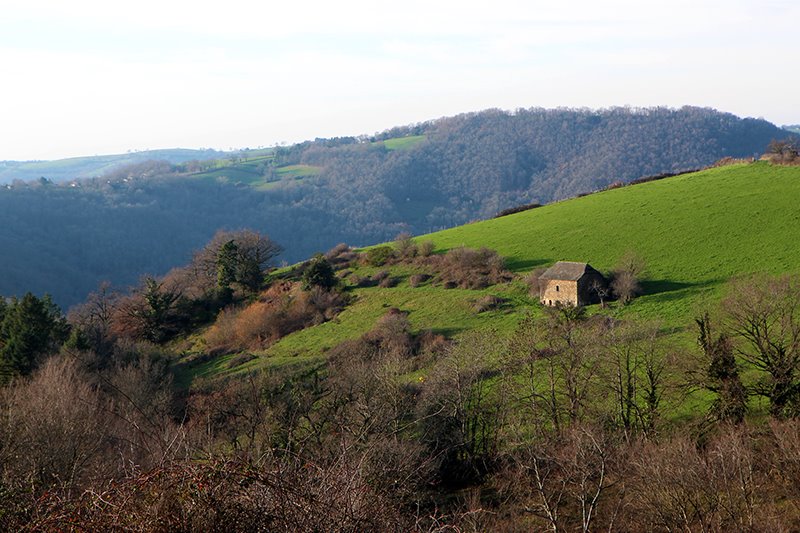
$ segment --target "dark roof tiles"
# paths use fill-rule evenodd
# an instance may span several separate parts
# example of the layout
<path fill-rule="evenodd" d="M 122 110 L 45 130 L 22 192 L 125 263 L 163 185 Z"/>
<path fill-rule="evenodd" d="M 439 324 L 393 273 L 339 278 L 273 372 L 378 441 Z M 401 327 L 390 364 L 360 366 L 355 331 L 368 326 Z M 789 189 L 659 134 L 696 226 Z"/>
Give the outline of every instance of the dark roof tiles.
<path fill-rule="evenodd" d="M 588 273 L 599 273 L 598 271 L 586 263 L 563 261 L 559 261 L 543 273 L 539 279 L 554 280 L 576 281 Z"/>

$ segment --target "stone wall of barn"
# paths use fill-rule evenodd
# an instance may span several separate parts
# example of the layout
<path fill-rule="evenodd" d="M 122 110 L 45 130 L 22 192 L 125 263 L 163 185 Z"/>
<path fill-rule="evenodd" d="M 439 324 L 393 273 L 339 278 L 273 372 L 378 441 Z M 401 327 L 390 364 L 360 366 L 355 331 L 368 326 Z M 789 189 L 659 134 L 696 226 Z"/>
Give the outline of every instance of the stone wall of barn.
<path fill-rule="evenodd" d="M 578 284 L 576 281 L 554 280 L 545 280 L 546 284 L 541 291 L 541 303 L 545 305 L 556 305 L 557 302 L 566 305 L 578 306 Z"/>

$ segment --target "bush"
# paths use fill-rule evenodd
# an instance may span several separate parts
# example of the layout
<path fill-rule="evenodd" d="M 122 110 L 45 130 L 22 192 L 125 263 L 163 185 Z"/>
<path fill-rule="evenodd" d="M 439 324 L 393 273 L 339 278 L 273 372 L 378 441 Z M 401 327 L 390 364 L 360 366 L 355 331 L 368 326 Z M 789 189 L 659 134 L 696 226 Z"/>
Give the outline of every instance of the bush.
<path fill-rule="evenodd" d="M 495 251 L 485 248 L 477 250 L 462 247 L 451 250 L 443 256 L 437 256 L 430 259 L 433 264 L 437 269 L 439 278 L 446 288 L 453 288 L 458 287 L 470 289 L 481 289 L 497 283 L 508 281 L 513 277 L 505 268 L 504 261 Z"/>
<path fill-rule="evenodd" d="M 411 258 L 417 255 L 418 251 L 417 246 L 413 241 L 410 233 L 404 232 L 398 235 L 395 239 L 394 244 L 397 254 L 401 258 Z"/>
<path fill-rule="evenodd" d="M 378 285 L 379 287 L 384 288 L 388 288 L 396 286 L 398 281 L 397 278 L 393 277 L 389 276 L 391 277 L 386 277 L 381 280 Z"/>
<path fill-rule="evenodd" d="M 492 295 L 486 295 L 477 300 L 473 306 L 474 312 L 479 313 L 498 309 L 508 300 Z"/>
<path fill-rule="evenodd" d="M 643 260 L 633 252 L 629 251 L 624 254 L 618 261 L 611 274 L 612 280 L 610 285 L 613 293 L 620 303 L 624 305 L 628 303 L 637 295 L 641 292 L 640 280 L 645 270 L 645 264 Z"/>
<path fill-rule="evenodd" d="M 492 218 L 498 218 L 525 211 L 541 207 L 541 203 L 532 203 L 518 206 L 505 209 L 501 211 L 496 215 Z"/>
<path fill-rule="evenodd" d="M 393 248 L 389 246 L 384 245 L 369 249 L 366 253 L 366 260 L 369 265 L 374 266 L 381 266 L 385 264 L 395 257 L 395 252 Z"/>
<path fill-rule="evenodd" d="M 374 282 L 380 282 L 389 277 L 389 272 L 385 270 L 382 270 L 377 272 L 370 278 Z"/>
<path fill-rule="evenodd" d="M 326 290 L 320 287 L 313 287 L 308 291 L 299 292 L 297 284 L 285 283 L 273 287 L 262 295 L 262 300 L 255 302 L 241 310 L 228 309 L 222 312 L 205 336 L 208 349 L 213 352 L 220 353 L 263 348 L 270 345 L 288 334 L 332 319 L 345 307 L 349 300 L 347 296 L 339 292 Z"/>
<path fill-rule="evenodd" d="M 427 274 L 415 274 L 409 277 L 409 285 L 412 287 L 417 287 L 432 277 Z"/>
<path fill-rule="evenodd" d="M 541 275 L 543 274 L 546 269 L 542 268 L 532 270 L 529 274 L 524 277 L 524 281 L 529 289 L 529 295 L 538 299 L 541 297 L 541 291 L 543 286 L 540 280 Z"/>
<path fill-rule="evenodd" d="M 435 244 L 432 240 L 423 241 L 419 244 L 418 251 L 418 255 L 422 257 L 426 257 L 430 256 L 433 252 L 435 248 Z"/>
<path fill-rule="evenodd" d="M 338 284 L 338 280 L 329 261 L 322 254 L 317 254 L 309 263 L 303 273 L 302 280 L 304 290 L 309 290 L 315 287 L 326 289 L 330 289 L 334 287 Z"/>

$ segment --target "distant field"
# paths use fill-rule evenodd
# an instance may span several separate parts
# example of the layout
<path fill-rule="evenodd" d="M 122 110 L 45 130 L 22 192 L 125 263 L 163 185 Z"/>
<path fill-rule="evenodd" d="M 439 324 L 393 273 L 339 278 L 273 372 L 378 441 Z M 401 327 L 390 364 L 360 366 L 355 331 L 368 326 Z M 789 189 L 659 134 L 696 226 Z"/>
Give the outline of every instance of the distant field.
<path fill-rule="evenodd" d="M 121 166 L 151 160 L 166 160 L 172 163 L 179 163 L 194 159 L 206 159 L 220 156 L 224 153 L 211 150 L 165 149 L 110 155 L 78 157 L 57 160 L 43 161 L 30 161 L 22 162 L 16 161 L 0 162 L 0 183 L 9 183 L 15 179 L 27 181 L 44 177 L 56 182 L 100 176 Z"/>
<path fill-rule="evenodd" d="M 296 165 L 289 165 L 275 169 L 277 174 L 282 177 L 293 178 L 299 178 L 317 175 L 321 172 L 322 168 L 320 167 L 308 165 Z"/>
<path fill-rule="evenodd" d="M 266 174 L 266 165 L 270 164 L 274 156 L 269 152 L 268 154 L 250 154 L 245 158 L 237 161 L 223 160 L 217 160 L 218 167 L 190 175 L 196 179 L 224 180 L 228 182 L 245 184 L 261 190 L 265 190 L 273 187 L 283 179 L 300 179 L 319 174 L 321 167 L 306 165 L 289 165 L 275 168 L 274 173 L 277 179 L 268 180 Z"/>
<path fill-rule="evenodd" d="M 411 136 L 394 138 L 383 141 L 385 148 L 389 150 L 408 150 L 413 148 L 421 143 L 426 139 L 426 135 L 418 135 L 416 136 Z"/>

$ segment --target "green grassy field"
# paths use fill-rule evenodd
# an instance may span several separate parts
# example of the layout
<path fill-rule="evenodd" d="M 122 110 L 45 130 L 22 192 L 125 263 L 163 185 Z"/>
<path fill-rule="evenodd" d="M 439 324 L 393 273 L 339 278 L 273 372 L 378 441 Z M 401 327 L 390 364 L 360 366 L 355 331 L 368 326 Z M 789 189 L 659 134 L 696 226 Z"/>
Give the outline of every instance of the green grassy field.
<path fill-rule="evenodd" d="M 549 205 L 530 211 L 465 226 L 430 235 L 440 250 L 462 245 L 471 247 L 488 246 L 506 257 L 512 270 L 522 272 L 560 260 L 586 261 L 602 271 L 610 269 L 622 254 L 631 249 L 643 258 L 648 265 L 644 285 L 646 294 L 624 311 L 679 326 L 688 322 L 697 306 L 717 299 L 725 282 L 733 276 L 757 272 L 779 273 L 800 271 L 800 168 L 774 166 L 761 162 L 752 164 L 728 166 L 608 191 Z"/>
<path fill-rule="evenodd" d="M 426 135 L 419 135 L 415 136 L 410 136 L 388 139 L 382 142 L 387 150 L 409 150 L 415 147 L 421 143 L 426 139 Z"/>
<path fill-rule="evenodd" d="M 227 160 L 217 160 L 217 167 L 206 171 L 191 174 L 192 178 L 197 179 L 221 181 L 233 183 L 239 183 L 253 187 L 259 190 L 266 190 L 274 187 L 284 179 L 297 180 L 317 175 L 323 170 L 319 167 L 308 165 L 287 165 L 275 168 L 275 178 L 268 182 L 265 176 L 265 165 L 270 164 L 274 156 L 270 153 L 264 154 L 248 155 L 247 158 L 234 162 Z"/>
<path fill-rule="evenodd" d="M 434 242 L 439 253 L 458 246 L 493 248 L 506 258 L 510 270 L 521 275 L 559 260 L 587 261 L 602 271 L 609 270 L 620 256 L 631 249 L 645 259 L 648 266 L 643 286 L 646 293 L 624 308 L 612 306 L 609 313 L 657 321 L 681 343 L 692 344 L 693 336 L 688 328 L 694 315 L 718 302 L 727 280 L 734 276 L 762 271 L 773 273 L 800 271 L 800 168 L 757 163 L 722 167 L 638 185 L 620 188 L 561 202 L 509 216 L 471 224 L 417 238 Z M 479 291 L 446 288 L 428 283 L 412 289 L 406 280 L 417 268 L 403 265 L 387 268 L 401 281 L 396 288 L 354 288 L 355 301 L 333 321 L 290 334 L 246 363 L 229 368 L 228 357 L 208 361 L 192 370 L 199 376 L 230 375 L 258 368 L 315 363 L 323 359 L 325 351 L 342 341 L 365 333 L 392 306 L 407 312 L 414 330 L 430 330 L 456 337 L 466 331 L 485 327 L 509 333 L 524 314 L 542 312 L 520 279 Z M 498 311 L 478 313 L 472 308 L 475 301 L 488 293 L 507 299 L 507 304 Z M 378 268 L 358 267 L 358 274 L 370 275 Z"/>

